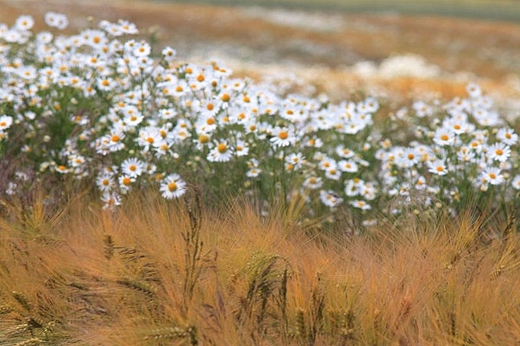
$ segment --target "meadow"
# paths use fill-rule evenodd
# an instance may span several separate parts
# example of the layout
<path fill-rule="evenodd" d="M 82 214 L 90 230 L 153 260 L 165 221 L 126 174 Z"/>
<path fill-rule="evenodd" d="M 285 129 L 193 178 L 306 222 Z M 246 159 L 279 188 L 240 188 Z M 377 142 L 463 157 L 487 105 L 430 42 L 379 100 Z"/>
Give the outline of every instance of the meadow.
<path fill-rule="evenodd" d="M 86 27 L 74 27 L 66 15 L 46 11 L 42 24 L 25 14 L 0 27 L 0 343 L 12 345 L 53 344 L 167 345 L 171 344 L 254 345 L 372 345 L 415 344 L 512 345 L 520 342 L 518 230 L 517 222 L 520 184 L 517 109 L 509 107 L 509 118 L 486 91 L 492 77 L 509 78 L 516 68 L 507 58 L 485 70 L 484 88 L 472 81 L 455 87 L 454 95 L 426 99 L 378 97 L 360 89 L 349 91 L 347 99 L 327 96 L 319 85 L 307 85 L 305 79 L 264 77 L 246 70 L 236 73 L 220 59 L 201 62 L 179 58 L 173 46 L 161 46 L 155 30 L 144 35 L 135 24 L 122 18 L 115 21 L 88 19 Z M 439 83 L 439 68 L 410 55 L 397 61 L 418 63 L 417 84 Z M 377 67 L 383 76 L 387 65 L 395 70 L 381 79 L 412 78 L 395 74 L 396 60 L 388 59 Z M 496 90 L 517 95 L 514 83 Z M 492 31 L 500 37 L 510 23 Z"/>

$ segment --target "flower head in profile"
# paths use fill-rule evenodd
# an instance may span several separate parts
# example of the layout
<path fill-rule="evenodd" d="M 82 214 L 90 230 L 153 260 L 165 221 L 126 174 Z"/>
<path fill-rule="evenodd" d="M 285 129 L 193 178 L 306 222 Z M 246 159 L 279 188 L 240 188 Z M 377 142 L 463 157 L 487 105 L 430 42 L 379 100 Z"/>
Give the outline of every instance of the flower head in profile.
<path fill-rule="evenodd" d="M 329 206 L 327 207 L 333 208 L 337 206 L 343 202 L 343 199 L 337 195 L 334 191 L 330 190 L 324 191 L 326 190 L 321 190 L 320 193 L 320 199 L 324 205 Z"/>
<path fill-rule="evenodd" d="M 101 199 L 104 203 L 103 209 L 112 209 L 116 207 L 117 206 L 121 205 L 121 197 L 116 193 L 108 191 L 104 192 L 101 198 Z"/>
<path fill-rule="evenodd" d="M 369 204 L 362 200 L 354 200 L 356 201 L 351 201 L 350 204 L 354 207 L 363 210 L 370 210 L 371 208 L 370 204 Z"/>
<path fill-rule="evenodd" d="M 160 191 L 163 197 L 168 200 L 181 197 L 186 191 L 186 182 L 182 180 L 178 174 L 171 174 L 165 177 L 160 187 Z"/>

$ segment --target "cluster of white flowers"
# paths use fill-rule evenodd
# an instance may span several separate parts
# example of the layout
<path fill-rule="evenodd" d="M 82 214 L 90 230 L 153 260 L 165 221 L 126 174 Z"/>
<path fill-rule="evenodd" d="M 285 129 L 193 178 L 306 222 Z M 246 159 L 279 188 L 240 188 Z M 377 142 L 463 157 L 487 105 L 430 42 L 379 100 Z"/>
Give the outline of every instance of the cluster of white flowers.
<path fill-rule="evenodd" d="M 456 99 L 441 109 L 418 101 L 409 110 L 401 109 L 390 121 L 389 130 L 374 124 L 373 116 L 379 109 L 378 101 L 370 97 L 361 101 L 332 104 L 327 101 L 295 95 L 282 95 L 274 84 L 256 84 L 246 79 L 232 78 L 230 70 L 215 62 L 204 65 L 176 62 L 174 49 L 166 46 L 156 58 L 149 43 L 128 37 L 139 32 L 134 24 L 122 20 L 117 23 L 101 22 L 98 29 L 88 28 L 75 35 L 55 35 L 48 31 L 32 34 L 33 17 L 21 16 L 12 27 L 0 24 L 0 160 L 16 160 L 16 169 L 10 172 L 3 193 L 16 195 L 27 183 L 46 175 L 57 175 L 95 183 L 107 208 L 120 204 L 122 196 L 136 187 L 157 186 L 165 199 L 178 198 L 186 192 L 188 180 L 197 183 L 212 181 L 204 187 L 219 189 L 226 178 L 232 183 L 271 192 L 296 190 L 306 197 L 311 207 L 321 204 L 333 208 L 345 205 L 367 214 L 379 202 L 397 195 L 411 198 L 411 191 L 425 191 L 427 205 L 437 197 L 447 201 L 458 200 L 464 182 L 470 181 L 480 192 L 499 186 L 520 188 L 520 177 L 512 175 L 518 158 L 513 149 L 519 138 L 492 109 L 492 102 L 474 85 L 469 86 L 469 99 Z M 49 12 L 44 19 L 51 28 L 63 29 L 69 21 L 64 15 Z M 397 138 L 416 136 L 402 145 L 392 145 L 393 138 L 386 138 L 386 130 Z"/>

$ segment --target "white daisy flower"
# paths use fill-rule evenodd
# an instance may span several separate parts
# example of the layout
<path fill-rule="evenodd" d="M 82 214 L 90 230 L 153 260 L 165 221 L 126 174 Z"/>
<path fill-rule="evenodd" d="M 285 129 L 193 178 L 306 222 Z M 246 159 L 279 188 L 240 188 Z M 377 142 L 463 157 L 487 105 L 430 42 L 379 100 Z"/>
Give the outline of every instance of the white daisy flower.
<path fill-rule="evenodd" d="M 146 167 L 145 163 L 136 158 L 127 158 L 121 165 L 121 171 L 132 178 L 136 178 L 142 174 Z"/>
<path fill-rule="evenodd" d="M 96 180 L 96 184 L 100 191 L 105 193 L 111 191 L 115 186 L 115 180 L 114 182 L 113 174 L 106 172 L 104 172 L 98 176 Z"/>
<path fill-rule="evenodd" d="M 489 167 L 484 169 L 481 173 L 480 177 L 481 181 L 484 181 L 492 185 L 499 185 L 503 183 L 504 181 L 504 177 L 501 173 L 500 169 L 498 168 L 493 167 Z"/>
<path fill-rule="evenodd" d="M 7 130 L 12 124 L 13 123 L 13 119 L 11 116 L 3 115 L 1 116 L 0 117 L 0 132 L 3 131 Z"/>
<path fill-rule="evenodd" d="M 287 165 L 291 165 L 293 170 L 296 170 L 301 168 L 303 164 L 305 159 L 301 153 L 293 153 L 289 155 L 285 158 L 285 160 Z"/>
<path fill-rule="evenodd" d="M 341 171 L 335 167 L 331 167 L 325 171 L 325 177 L 329 179 L 338 181 L 341 177 Z"/>
<path fill-rule="evenodd" d="M 433 139 L 436 144 L 442 146 L 450 146 L 455 144 L 455 134 L 451 129 L 443 127 L 439 127 L 435 132 Z"/>
<path fill-rule="evenodd" d="M 510 147 L 503 143 L 495 143 L 487 148 L 487 154 L 490 159 L 497 161 L 504 162 L 508 159 L 511 154 L 511 152 Z"/>
<path fill-rule="evenodd" d="M 209 153 L 207 157 L 208 161 L 213 162 L 225 162 L 230 161 L 233 155 L 233 148 L 231 148 L 227 142 L 228 141 L 220 141 L 222 142 L 217 142 L 214 147 Z"/>
<path fill-rule="evenodd" d="M 507 128 L 503 128 L 498 131 L 496 136 L 499 140 L 508 145 L 515 145 L 518 140 L 518 135 L 513 131 L 515 130 Z"/>
<path fill-rule="evenodd" d="M 182 180 L 178 174 L 170 174 L 165 178 L 161 184 L 160 189 L 162 195 L 165 199 L 169 199 L 178 198 L 185 194 L 186 190 L 186 183 Z"/>
<path fill-rule="evenodd" d="M 363 210 L 370 210 L 371 208 L 371 206 L 369 204 L 362 200 L 354 200 L 356 201 L 351 201 L 350 204 L 356 208 Z"/>
<path fill-rule="evenodd" d="M 323 185 L 322 180 L 320 177 L 312 176 L 306 179 L 303 184 L 304 187 L 312 190 L 320 188 Z"/>
<path fill-rule="evenodd" d="M 121 197 L 116 193 L 108 191 L 104 192 L 101 198 L 101 200 L 105 203 L 103 207 L 103 209 L 112 209 L 117 206 L 121 205 Z"/>
<path fill-rule="evenodd" d="M 15 26 L 16 29 L 22 31 L 30 30 L 34 25 L 34 20 L 32 16 L 28 15 L 22 15 L 16 19 Z"/>
<path fill-rule="evenodd" d="M 166 47 L 162 50 L 162 54 L 165 60 L 167 61 L 171 61 L 175 59 L 176 55 L 176 51 L 170 47 Z"/>
<path fill-rule="evenodd" d="M 435 161 L 427 163 L 429 168 L 429 172 L 434 174 L 442 176 L 447 174 L 448 172 L 448 170 L 444 161 L 442 160 L 435 160 Z"/>
<path fill-rule="evenodd" d="M 337 206 L 343 202 L 343 199 L 337 195 L 334 191 L 330 190 L 326 191 L 321 189 L 320 194 L 320 199 L 324 205 L 328 206 L 328 207 L 332 208 Z"/>
<path fill-rule="evenodd" d="M 357 164 L 355 161 L 351 160 L 341 160 L 338 162 L 338 166 L 340 170 L 344 172 L 353 173 L 358 172 L 359 169 Z"/>
<path fill-rule="evenodd" d="M 295 140 L 296 140 L 293 133 L 291 129 L 285 128 L 277 127 L 273 129 L 273 136 L 270 140 L 272 144 L 276 147 L 285 147 L 294 144 Z"/>
<path fill-rule="evenodd" d="M 512 184 L 513 188 L 517 190 L 520 190 L 520 175 L 518 175 L 513 179 Z"/>
<path fill-rule="evenodd" d="M 131 185 L 135 182 L 135 178 L 131 177 L 128 175 L 123 175 L 119 177 L 118 181 L 120 189 L 123 194 L 126 194 L 131 189 Z"/>

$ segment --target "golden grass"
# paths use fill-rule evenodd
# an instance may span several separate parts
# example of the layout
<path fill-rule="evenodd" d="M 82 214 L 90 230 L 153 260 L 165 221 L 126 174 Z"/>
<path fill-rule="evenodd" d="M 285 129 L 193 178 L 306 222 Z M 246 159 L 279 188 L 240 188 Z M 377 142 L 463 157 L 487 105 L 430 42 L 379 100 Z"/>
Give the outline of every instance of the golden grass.
<path fill-rule="evenodd" d="M 193 194 L 185 201 L 168 203 L 146 195 L 130 198 L 122 208 L 113 213 L 103 211 L 86 197 L 70 203 L 66 209 L 49 213 L 37 198 L 30 208 L 5 204 L 0 224 L 0 343 L 8 345 L 51 344 L 112 345 L 281 345 L 512 345 L 520 343 L 520 238 L 515 231 L 515 220 L 489 223 L 487 218 L 469 213 L 457 219 L 418 221 L 412 217 L 395 221 L 386 220 L 367 234 L 356 237 L 343 236 L 340 229 L 318 231 L 297 226 L 297 207 L 266 218 L 259 217 L 250 204 L 238 202 L 225 211 L 212 212 L 201 207 L 198 195 Z"/>

